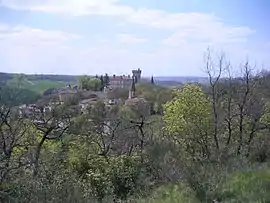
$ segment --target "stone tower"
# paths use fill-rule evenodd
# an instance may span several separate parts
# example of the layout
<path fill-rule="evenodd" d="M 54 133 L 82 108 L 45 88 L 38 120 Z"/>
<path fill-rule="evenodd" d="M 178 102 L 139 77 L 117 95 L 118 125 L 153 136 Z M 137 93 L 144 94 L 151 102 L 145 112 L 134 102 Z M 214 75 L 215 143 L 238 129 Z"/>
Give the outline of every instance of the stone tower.
<path fill-rule="evenodd" d="M 135 90 L 136 92 L 135 87 L 135 77 L 133 77 L 131 86 L 129 92 L 129 99 L 131 99 L 135 97 Z"/>
<path fill-rule="evenodd" d="M 136 69 L 138 70 L 132 70 L 133 75 L 133 79 L 134 78 L 136 82 L 135 83 L 140 81 L 141 79 L 141 71 L 142 73 L 141 69 Z M 136 80 L 135 78 L 136 76 Z"/>

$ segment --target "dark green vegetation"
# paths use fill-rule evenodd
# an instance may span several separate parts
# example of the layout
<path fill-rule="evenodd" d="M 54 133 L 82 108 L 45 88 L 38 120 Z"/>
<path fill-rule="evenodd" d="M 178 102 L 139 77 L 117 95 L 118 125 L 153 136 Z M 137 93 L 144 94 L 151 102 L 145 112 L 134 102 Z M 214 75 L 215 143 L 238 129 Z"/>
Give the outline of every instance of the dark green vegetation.
<path fill-rule="evenodd" d="M 16 106 L 22 104 L 30 104 L 36 102 L 40 97 L 41 96 L 37 93 L 27 89 L 25 89 L 14 87 L 6 86 L 2 85 L 4 86 L 0 87 L 0 105 L 12 106 Z"/>
<path fill-rule="evenodd" d="M 0 105 L 0 202 L 45 202 L 61 203 L 86 202 L 182 203 L 217 202 L 270 202 L 270 142 L 269 138 L 270 124 L 270 74 L 266 72 L 259 75 L 252 75 L 252 67 L 247 63 L 243 65 L 243 76 L 237 79 L 230 77 L 230 70 L 222 56 L 216 66 L 208 66 L 206 70 L 209 75 L 209 84 L 205 85 L 188 84 L 175 90 L 158 86 L 155 82 L 136 84 L 136 95 L 145 99 L 133 99 L 115 106 L 106 106 L 103 101 L 97 101 L 87 108 L 84 114 L 74 111 L 74 104 L 71 102 L 53 107 L 52 111 L 44 113 L 37 111 L 28 117 L 20 116 L 15 109 L 11 109 L 6 105 Z M 126 94 L 118 93 L 119 98 L 126 99 Z M 221 73 L 228 75 L 226 79 L 220 80 Z M 209 55 L 208 64 L 213 64 Z M 1 98 L 8 98 L 5 93 Z M 18 95 L 18 100 L 25 98 Z"/>

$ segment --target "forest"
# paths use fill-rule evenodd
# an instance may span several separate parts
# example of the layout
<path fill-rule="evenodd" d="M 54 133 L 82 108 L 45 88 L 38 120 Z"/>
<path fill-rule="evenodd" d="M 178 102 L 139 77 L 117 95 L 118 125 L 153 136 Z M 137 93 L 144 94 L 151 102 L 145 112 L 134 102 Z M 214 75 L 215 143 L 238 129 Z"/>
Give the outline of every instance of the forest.
<path fill-rule="evenodd" d="M 50 112 L 36 111 L 30 118 L 19 114 L 16 105 L 11 105 L 9 93 L 1 88 L 0 125 L 0 201 L 10 203 L 48 203 L 84 203 L 92 202 L 103 203 L 112 202 L 159 203 L 240 202 L 270 202 L 270 141 L 269 137 L 270 127 L 270 73 L 266 71 L 256 72 L 256 68 L 247 61 L 241 65 L 241 74 L 236 77 L 233 73 L 233 68 L 223 53 L 217 59 L 208 52 L 205 61 L 205 72 L 208 76 L 208 84 L 189 83 L 176 88 L 161 87 L 153 83 L 136 84 L 136 95 L 139 99 L 108 106 L 102 101 L 97 101 L 87 109 L 87 114 L 78 114 L 69 102 L 55 106 Z M 24 102 L 24 93 L 19 93 L 16 101 Z"/>

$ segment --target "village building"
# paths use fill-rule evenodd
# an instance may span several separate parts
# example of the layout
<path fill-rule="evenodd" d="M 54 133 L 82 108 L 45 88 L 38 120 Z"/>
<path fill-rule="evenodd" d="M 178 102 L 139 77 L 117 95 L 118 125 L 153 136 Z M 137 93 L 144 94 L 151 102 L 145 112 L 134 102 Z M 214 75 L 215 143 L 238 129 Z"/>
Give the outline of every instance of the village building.
<path fill-rule="evenodd" d="M 141 73 L 142 73 L 141 69 L 137 69 L 139 70 L 132 70 L 132 76 L 128 75 L 128 76 L 123 75 L 119 76 L 113 75 L 113 76 L 109 78 L 109 88 L 112 89 L 123 88 L 128 89 L 132 84 L 133 80 L 135 80 L 135 83 L 139 82 L 141 79 Z"/>

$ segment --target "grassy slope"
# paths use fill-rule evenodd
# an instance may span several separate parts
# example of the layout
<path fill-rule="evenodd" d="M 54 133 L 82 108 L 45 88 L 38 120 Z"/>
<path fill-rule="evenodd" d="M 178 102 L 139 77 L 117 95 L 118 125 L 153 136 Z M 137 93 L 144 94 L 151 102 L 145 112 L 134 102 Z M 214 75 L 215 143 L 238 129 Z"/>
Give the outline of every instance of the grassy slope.
<path fill-rule="evenodd" d="M 56 88 L 65 87 L 67 83 L 62 81 L 58 81 L 42 80 L 36 80 L 32 81 L 25 79 L 27 80 L 23 81 L 22 86 L 23 88 L 31 90 L 40 94 L 41 94 L 46 90 L 50 88 Z M 12 79 L 8 81 L 8 85 L 16 86 L 18 84 L 16 80 L 14 79 Z"/>
<path fill-rule="evenodd" d="M 259 168 L 257 170 L 243 171 L 236 172 L 231 174 L 223 181 L 217 185 L 216 190 L 211 192 L 215 192 L 215 197 L 211 197 L 217 201 L 215 202 L 230 203 L 263 203 L 270 202 L 270 166 Z M 138 203 L 197 203 L 202 202 L 197 199 L 193 191 L 183 184 L 179 183 L 181 184 L 173 185 L 163 186 L 159 188 L 149 197 L 145 199 L 140 199 L 133 202 Z"/>

